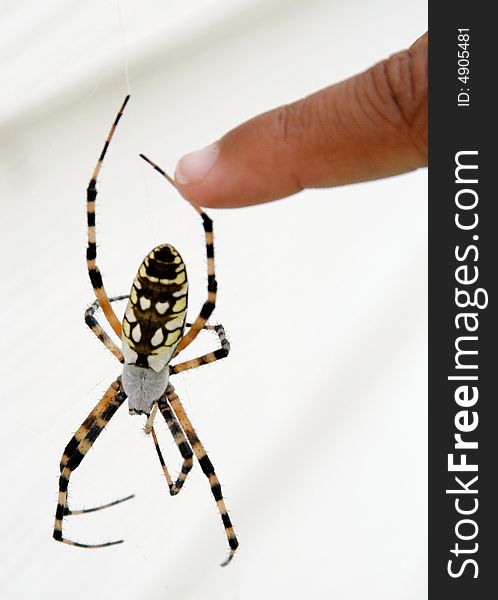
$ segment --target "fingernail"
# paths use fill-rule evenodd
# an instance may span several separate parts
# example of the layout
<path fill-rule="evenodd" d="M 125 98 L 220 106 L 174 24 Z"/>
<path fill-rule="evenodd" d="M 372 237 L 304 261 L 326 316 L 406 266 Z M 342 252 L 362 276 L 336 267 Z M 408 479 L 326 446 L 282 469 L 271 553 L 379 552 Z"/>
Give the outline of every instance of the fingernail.
<path fill-rule="evenodd" d="M 178 163 L 175 170 L 175 180 L 183 185 L 202 181 L 209 173 L 216 162 L 219 152 L 219 147 L 217 142 L 216 142 L 198 151 L 193 152 L 186 155 L 181 158 Z"/>

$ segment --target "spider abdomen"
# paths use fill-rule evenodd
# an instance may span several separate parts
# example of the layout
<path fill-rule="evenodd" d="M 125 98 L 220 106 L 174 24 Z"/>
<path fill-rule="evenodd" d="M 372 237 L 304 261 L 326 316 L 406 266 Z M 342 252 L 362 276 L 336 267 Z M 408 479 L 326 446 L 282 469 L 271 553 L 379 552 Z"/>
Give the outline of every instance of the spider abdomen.
<path fill-rule="evenodd" d="M 185 264 L 180 255 L 172 245 L 166 244 L 156 247 L 146 256 L 139 269 L 132 286 L 122 325 L 123 332 L 122 338 L 125 363 L 153 369 L 156 373 L 162 371 L 170 361 L 183 334 L 187 310 L 188 284 Z"/>

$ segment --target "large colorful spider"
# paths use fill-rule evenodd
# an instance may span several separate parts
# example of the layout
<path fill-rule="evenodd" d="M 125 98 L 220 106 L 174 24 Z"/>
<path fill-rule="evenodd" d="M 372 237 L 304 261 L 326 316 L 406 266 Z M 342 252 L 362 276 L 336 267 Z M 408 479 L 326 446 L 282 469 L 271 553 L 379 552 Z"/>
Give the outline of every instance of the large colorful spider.
<path fill-rule="evenodd" d="M 129 295 L 108 298 L 96 260 L 95 202 L 97 194 L 96 181 L 109 145 L 128 100 L 127 95 L 111 128 L 87 189 L 87 213 L 88 235 L 87 262 L 90 279 L 97 299 L 85 312 L 85 322 L 99 339 L 123 365 L 123 374 L 114 381 L 66 446 L 60 464 L 59 494 L 53 536 L 58 541 L 78 547 L 97 548 L 118 544 L 121 540 L 87 545 L 63 537 L 62 526 L 64 516 L 91 512 L 115 505 L 134 496 L 129 496 L 98 507 L 72 511 L 68 506 L 68 486 L 71 473 L 77 468 L 90 448 L 121 405 L 128 397 L 129 413 L 133 415 L 146 415 L 145 432 L 151 435 L 172 496 L 180 491 L 193 464 L 194 453 L 208 480 L 224 526 L 230 550 L 223 567 L 230 562 L 238 546 L 238 542 L 222 496 L 221 487 L 213 466 L 169 380 L 170 376 L 227 357 L 230 348 L 222 325 L 211 326 L 206 323 L 215 307 L 217 284 L 215 276 L 212 221 L 200 207 L 193 207 L 202 217 L 206 245 L 208 280 L 208 295 L 198 316 L 192 324 L 186 323 L 188 288 L 185 264 L 176 249 L 167 243 L 157 246 L 145 257 L 134 280 Z M 162 414 L 183 458 L 183 464 L 177 479 L 174 483 L 163 460 L 153 424 L 158 409 Z M 221 348 L 199 357 L 172 365 L 170 361 L 190 344 L 202 329 L 211 330 L 218 335 Z M 122 343 L 122 349 L 116 345 L 96 320 L 95 313 L 99 308 Z M 115 314 L 111 302 L 129 299 L 121 325 Z M 160 168 L 143 155 L 139 155 L 174 185 L 174 181 Z"/>

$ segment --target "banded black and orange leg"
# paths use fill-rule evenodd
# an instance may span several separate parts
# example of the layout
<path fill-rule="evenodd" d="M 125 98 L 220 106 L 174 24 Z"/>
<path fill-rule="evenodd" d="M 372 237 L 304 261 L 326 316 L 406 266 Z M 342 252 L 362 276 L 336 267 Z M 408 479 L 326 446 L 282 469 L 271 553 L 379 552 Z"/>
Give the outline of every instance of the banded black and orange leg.
<path fill-rule="evenodd" d="M 101 274 L 96 262 L 97 252 L 95 222 L 95 203 L 97 195 L 96 182 L 100 171 L 109 145 L 122 114 L 129 99 L 129 94 L 125 99 L 121 107 L 109 132 L 102 151 L 87 188 L 87 222 L 88 230 L 87 263 L 89 276 L 96 296 L 107 320 L 118 337 L 121 338 L 121 325 L 112 308 L 107 294 L 105 290 Z"/>
<path fill-rule="evenodd" d="M 73 546 L 92 548 L 103 547 L 120 543 L 124 540 L 113 541 L 97 544 L 86 544 L 74 541 L 63 537 L 62 526 L 64 516 L 88 513 L 103 509 L 120 503 L 133 497 L 133 495 L 93 508 L 80 510 L 69 510 L 67 498 L 70 475 L 80 464 L 86 454 L 107 424 L 127 397 L 121 390 L 120 381 L 116 380 L 111 385 L 101 399 L 76 432 L 64 450 L 60 465 L 59 493 L 53 535 L 56 540 Z"/>
<path fill-rule="evenodd" d="M 230 345 L 226 337 L 225 331 L 222 325 L 208 325 L 204 324 L 203 329 L 214 331 L 218 336 L 221 346 L 219 349 L 196 358 L 170 366 L 170 373 L 171 375 L 202 366 L 222 359 L 228 356 L 230 349 Z M 186 326 L 190 326 L 188 322 Z"/>
<path fill-rule="evenodd" d="M 230 549 L 228 557 L 222 564 L 222 566 L 228 565 L 232 559 L 239 544 L 234 531 L 223 497 L 220 483 L 215 472 L 214 468 L 187 415 L 173 387 L 169 383 L 167 391 L 168 400 L 184 431 L 203 472 L 208 479 L 211 489 L 214 498 L 224 526 Z"/>
<path fill-rule="evenodd" d="M 193 465 L 193 452 L 177 419 L 168 404 L 167 399 L 167 391 L 164 396 L 156 404 L 161 412 L 171 433 L 183 459 L 182 467 L 175 483 L 172 479 L 165 464 L 153 426 L 149 427 L 152 435 L 158 457 L 170 491 L 170 495 L 176 495 L 181 489 Z"/>
<path fill-rule="evenodd" d="M 96 336 L 113 355 L 122 363 L 124 360 L 121 349 L 116 345 L 98 322 L 94 314 L 101 308 L 98 300 L 95 300 L 85 311 L 85 322 L 87 325 Z M 118 297 L 109 298 L 109 302 L 121 301 L 129 298 L 129 295 L 116 296 Z"/>
<path fill-rule="evenodd" d="M 208 284 L 208 295 L 207 299 L 204 303 L 198 316 L 188 331 L 182 338 L 175 351 L 174 356 L 175 356 L 189 345 L 197 336 L 200 331 L 207 322 L 215 307 L 217 290 L 217 282 L 215 277 L 214 258 L 214 243 L 213 226 L 212 221 L 206 213 L 198 206 L 192 205 L 202 218 L 205 235 L 205 239 L 207 260 Z M 140 153 L 140 156 L 165 178 L 171 184 L 176 187 L 173 179 L 163 170 L 144 155 Z"/>
<path fill-rule="evenodd" d="M 209 325 L 205 324 L 202 329 L 209 331 L 214 331 L 217 335 L 221 344 L 221 348 L 206 354 L 175 365 L 170 365 L 170 374 L 175 374 L 211 363 L 224 358 L 228 356 L 230 348 L 223 325 Z M 94 334 L 115 357 L 121 362 L 123 362 L 123 355 L 121 350 L 111 339 L 96 319 L 95 314 L 100 307 L 98 300 L 95 300 L 85 311 L 85 322 Z M 128 299 L 130 295 L 123 295 L 109 298 L 111 303 Z M 193 325 L 186 322 L 187 328 Z"/>

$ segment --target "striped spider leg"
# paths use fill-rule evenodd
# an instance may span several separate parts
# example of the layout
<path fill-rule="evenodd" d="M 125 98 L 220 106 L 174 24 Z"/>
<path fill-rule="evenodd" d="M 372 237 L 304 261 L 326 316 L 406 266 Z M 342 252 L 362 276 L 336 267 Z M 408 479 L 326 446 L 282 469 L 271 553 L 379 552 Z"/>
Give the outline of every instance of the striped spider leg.
<path fill-rule="evenodd" d="M 112 417 L 127 397 L 121 390 L 119 379 L 112 383 L 102 398 L 78 429 L 65 448 L 60 464 L 59 492 L 53 536 L 55 540 L 74 546 L 89 548 L 97 548 L 122 543 L 123 540 L 113 541 L 96 544 L 86 544 L 68 539 L 63 537 L 62 529 L 63 517 L 67 515 L 74 515 L 92 512 L 118 504 L 133 497 L 132 495 L 95 508 L 79 510 L 69 510 L 67 499 L 69 481 L 71 473 L 78 467 L 86 454 Z"/>
<path fill-rule="evenodd" d="M 203 355 L 175 365 L 169 365 L 170 371 L 170 376 L 188 370 L 199 367 L 224 358 L 228 356 L 230 349 L 230 345 L 224 328 L 222 324 L 212 325 L 204 324 L 202 329 L 208 331 L 212 331 L 217 334 L 221 348 Z M 98 322 L 95 315 L 100 308 L 99 300 L 95 300 L 85 311 L 85 322 L 94 334 L 104 345 L 121 363 L 125 360 L 120 349 L 112 340 Z M 128 294 L 109 298 L 110 303 L 130 299 Z M 188 329 L 192 327 L 192 323 L 186 322 L 185 325 Z"/>
<path fill-rule="evenodd" d="M 130 96 L 127 95 L 122 105 L 108 134 L 102 151 L 87 188 L 87 225 L 88 231 L 87 264 L 90 280 L 97 298 L 107 320 L 118 337 L 121 337 L 121 325 L 110 304 L 96 260 L 97 253 L 96 248 L 95 205 L 97 194 L 96 181 L 99 174 L 108 148 L 120 119 L 123 113 Z"/>
<path fill-rule="evenodd" d="M 167 405 L 167 396 L 162 398 L 159 402 L 154 404 L 145 427 L 145 434 L 152 434 L 156 451 L 172 496 L 178 494 L 192 466 L 192 451 L 186 442 L 184 434 L 174 414 Z M 165 463 L 153 425 L 159 403 L 161 407 L 161 412 L 184 460 L 180 475 L 174 484 Z M 226 357 L 230 350 L 230 345 L 226 337 L 224 328 L 221 324 L 215 325 L 204 324 L 203 329 L 215 332 L 218 336 L 221 348 L 203 355 L 175 365 L 170 365 L 170 376 L 188 370 L 202 366 Z M 96 311 L 100 308 L 99 301 L 95 300 L 85 311 L 85 321 L 91 330 L 104 345 L 108 349 L 123 363 L 124 358 L 121 351 L 105 332 L 95 317 Z M 110 298 L 110 303 L 129 299 L 129 294 Z M 193 325 L 187 322 L 185 326 L 189 328 Z M 84 512 L 89 512 L 97 509 L 88 509 Z M 116 504 L 115 502 L 101 508 Z M 76 514 L 75 510 L 70 514 Z"/>
<path fill-rule="evenodd" d="M 239 544 L 226 508 L 222 494 L 221 487 L 213 466 L 190 421 L 176 393 L 168 388 L 167 392 L 169 401 L 189 441 L 203 472 L 207 477 L 225 529 L 230 549 L 229 555 L 221 566 L 225 566 L 230 563 Z M 214 264 L 214 239 L 212 221 L 200 207 L 192 205 L 202 218 L 205 237 L 208 278 L 208 295 L 197 318 L 191 325 L 188 331 L 181 339 L 172 356 L 174 356 L 191 344 L 205 326 L 215 307 L 216 302 L 217 286 Z M 171 369 L 176 373 L 208 363 L 226 357 L 229 351 L 229 346 L 222 327 L 217 332 L 220 337 L 222 348 L 198 358 L 177 365 Z M 144 155 L 139 155 L 165 178 L 170 183 L 176 188 L 174 181 L 166 172 Z"/>
<path fill-rule="evenodd" d="M 181 489 L 192 467 L 194 454 L 209 482 L 222 519 L 230 549 L 229 555 L 223 565 L 230 562 L 238 546 L 238 542 L 225 506 L 220 485 L 212 465 L 169 379 L 171 375 L 216 361 L 228 355 L 230 348 L 222 325 L 208 326 L 207 321 L 215 307 L 217 285 L 214 270 L 214 254 L 212 221 L 200 208 L 194 207 L 203 219 L 208 271 L 208 296 L 198 316 L 192 324 L 186 324 L 188 285 L 185 264 L 176 249 L 168 244 L 160 244 L 146 256 L 139 268 L 129 295 L 109 298 L 105 290 L 101 274 L 96 262 L 97 256 L 95 221 L 96 181 L 109 145 L 128 100 L 127 95 L 111 128 L 87 189 L 87 218 L 88 232 L 87 265 L 96 300 L 85 312 L 85 322 L 104 345 L 123 365 L 122 375 L 112 384 L 67 445 L 60 463 L 59 495 L 53 537 L 60 542 L 81 547 L 96 548 L 121 543 L 122 540 L 97 544 L 85 544 L 64 538 L 62 531 L 63 516 L 90 512 L 118 504 L 131 496 L 95 508 L 76 511 L 68 509 L 67 496 L 70 475 L 80 464 L 88 451 L 112 417 L 128 397 L 129 414 L 146 416 L 145 433 L 151 434 L 171 495 L 177 494 Z M 157 411 L 161 412 L 183 459 L 182 468 L 175 482 L 171 478 L 164 461 L 153 425 Z M 172 365 L 170 360 L 190 344 L 203 329 L 214 331 L 218 336 L 221 347 L 202 356 Z M 100 308 L 115 334 L 121 339 L 121 348 L 116 344 L 97 321 L 95 313 Z M 122 322 L 117 319 L 111 304 L 117 300 L 129 299 Z M 146 160 L 167 179 L 172 180 L 159 167 L 141 155 Z"/>

